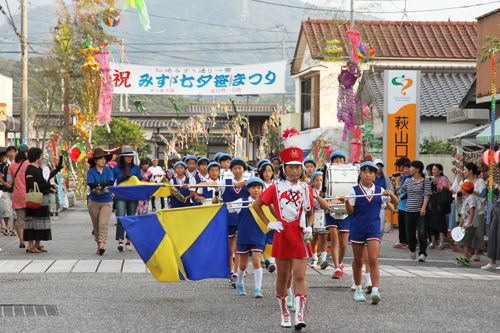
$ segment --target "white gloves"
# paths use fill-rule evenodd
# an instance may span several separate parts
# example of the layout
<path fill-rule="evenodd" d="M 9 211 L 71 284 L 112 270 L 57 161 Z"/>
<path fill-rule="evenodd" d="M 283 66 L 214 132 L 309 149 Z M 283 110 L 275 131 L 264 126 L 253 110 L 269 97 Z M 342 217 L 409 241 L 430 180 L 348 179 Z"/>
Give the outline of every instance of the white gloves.
<path fill-rule="evenodd" d="M 312 227 L 308 226 L 308 227 L 303 228 L 303 232 L 306 234 L 312 234 Z"/>
<path fill-rule="evenodd" d="M 267 225 L 268 228 L 272 230 L 277 230 L 275 231 L 279 232 L 284 229 L 284 228 L 281 222 L 269 222 Z"/>

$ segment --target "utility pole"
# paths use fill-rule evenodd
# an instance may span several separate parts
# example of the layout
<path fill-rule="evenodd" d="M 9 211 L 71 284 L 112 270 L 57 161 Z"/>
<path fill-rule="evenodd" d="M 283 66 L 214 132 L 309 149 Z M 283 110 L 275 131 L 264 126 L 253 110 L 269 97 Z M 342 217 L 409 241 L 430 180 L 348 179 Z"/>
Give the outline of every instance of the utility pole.
<path fill-rule="evenodd" d="M 350 18 L 350 29 L 352 30 L 354 27 L 354 0 L 351 0 Z"/>
<path fill-rule="evenodd" d="M 27 0 L 22 0 L 21 5 L 21 66 L 21 99 L 20 122 L 21 131 L 20 140 L 21 143 L 27 143 L 28 141 L 28 82 L 28 57 L 27 42 L 28 26 L 27 22 L 28 18 L 27 13 Z"/>

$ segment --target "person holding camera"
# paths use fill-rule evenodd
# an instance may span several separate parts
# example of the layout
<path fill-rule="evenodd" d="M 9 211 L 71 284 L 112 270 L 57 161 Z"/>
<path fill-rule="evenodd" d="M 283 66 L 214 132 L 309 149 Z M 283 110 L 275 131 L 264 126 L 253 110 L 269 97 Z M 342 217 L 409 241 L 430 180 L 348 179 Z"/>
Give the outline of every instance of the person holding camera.
<path fill-rule="evenodd" d="M 107 239 L 109 221 L 112 213 L 113 205 L 113 199 L 109 187 L 114 184 L 113 174 L 110 168 L 106 164 L 111 160 L 112 155 L 97 147 L 93 152 L 93 157 L 88 160 L 90 167 L 87 173 L 87 184 L 90 189 L 90 193 L 88 197 L 88 211 L 92 221 L 95 239 L 97 246 L 97 254 L 103 255 L 105 251 L 104 247 Z"/>

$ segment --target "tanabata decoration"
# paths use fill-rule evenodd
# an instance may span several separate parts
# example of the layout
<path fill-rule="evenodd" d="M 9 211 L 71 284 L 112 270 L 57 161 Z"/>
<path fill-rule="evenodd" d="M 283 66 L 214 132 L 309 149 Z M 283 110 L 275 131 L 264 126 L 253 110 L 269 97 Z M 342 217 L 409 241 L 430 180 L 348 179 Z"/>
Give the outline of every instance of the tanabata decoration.
<path fill-rule="evenodd" d="M 103 125 L 111 123 L 112 103 L 112 98 L 114 86 L 112 83 L 112 78 L 110 72 L 109 61 L 109 57 L 110 53 L 107 49 L 108 44 L 107 43 L 100 47 L 98 52 L 96 52 L 95 57 L 96 61 L 100 64 L 102 77 L 100 81 L 100 88 L 99 103 L 98 116 L 99 124 Z"/>
<path fill-rule="evenodd" d="M 313 143 L 307 158 L 311 158 L 316 161 L 317 167 L 318 168 L 322 167 L 326 162 L 327 164 L 329 159 L 330 153 L 334 151 L 332 150 L 331 149 L 331 143 L 327 141 L 319 139 L 314 142 Z"/>
<path fill-rule="evenodd" d="M 86 156 L 85 150 L 78 144 L 76 144 L 72 146 L 69 151 L 68 154 L 72 161 L 78 163 L 84 160 Z"/>
<path fill-rule="evenodd" d="M 486 231 L 486 235 L 488 235 L 490 226 L 492 209 L 492 203 L 493 181 L 493 174 L 492 169 L 496 169 L 498 168 L 493 166 L 494 158 L 495 154 L 490 153 L 494 150 L 495 144 L 495 132 L 496 110 L 496 57 L 494 51 L 497 50 L 493 50 L 492 54 L 491 63 L 492 74 L 491 81 L 491 92 L 492 97 L 491 104 L 491 116 L 490 114 L 491 124 L 490 123 L 491 131 L 490 152 L 488 155 L 489 159 L 487 165 L 490 166 L 489 172 L 488 195 L 487 212 Z M 498 163 L 498 159 L 497 157 L 496 163 Z"/>
<path fill-rule="evenodd" d="M 335 39 L 333 40 L 327 40 L 326 42 L 326 46 L 323 50 L 325 54 L 324 59 L 326 61 L 335 61 L 342 60 L 342 54 L 343 48 L 339 47 L 340 41 Z"/>
<path fill-rule="evenodd" d="M 123 10 L 127 10 L 130 7 L 135 8 L 136 6 L 139 13 L 139 18 L 141 23 L 146 31 L 147 31 L 151 30 L 150 21 L 147 9 L 145 2 L 145 0 L 125 0 L 125 4 L 124 5 Z"/>
<path fill-rule="evenodd" d="M 138 112 L 143 116 L 149 115 L 148 114 L 146 110 L 142 104 L 141 100 L 136 100 L 135 99 L 134 104 Z"/>
<path fill-rule="evenodd" d="M 347 34 L 350 42 L 352 46 L 351 59 L 353 62 L 357 62 L 359 59 L 358 51 L 357 48 L 359 44 L 359 40 L 360 34 L 356 29 L 352 29 L 347 31 Z"/>
<path fill-rule="evenodd" d="M 248 120 L 245 116 L 239 115 L 234 117 L 230 121 L 225 124 L 225 130 L 223 135 L 226 139 L 229 149 L 229 154 L 233 156 L 244 156 L 244 140 L 242 134 L 242 127 L 247 129 L 249 125 Z M 251 132 L 249 134 L 250 139 L 253 140 Z"/>
<path fill-rule="evenodd" d="M 73 126 L 73 128 L 77 129 L 82 135 L 88 138 L 89 138 L 90 135 L 88 131 L 89 131 L 90 127 L 90 119 L 86 116 L 79 112 L 77 109 L 73 108 L 72 112 L 73 111 L 77 117 L 77 122 Z"/>
<path fill-rule="evenodd" d="M 231 97 L 229 97 L 229 99 L 233 107 L 233 111 L 234 111 L 236 116 L 238 116 L 238 111 L 235 104 L 234 99 Z"/>
<path fill-rule="evenodd" d="M 358 52 L 358 56 L 363 62 L 367 62 L 373 60 L 375 56 L 375 51 L 374 53 L 373 47 L 371 47 L 369 43 L 360 43 L 359 45 Z"/>
<path fill-rule="evenodd" d="M 362 150 L 363 145 L 362 140 L 362 136 L 363 132 L 359 126 L 360 125 L 357 125 L 353 132 L 353 141 L 351 141 L 351 157 L 350 161 L 351 163 L 358 162 L 360 161 Z"/>
<path fill-rule="evenodd" d="M 282 114 L 283 114 L 278 106 L 278 112 L 272 113 L 270 117 L 265 121 L 262 127 L 262 132 L 260 144 L 259 149 L 259 159 L 269 158 L 276 155 L 283 149 L 284 149 L 280 133 Z"/>
<path fill-rule="evenodd" d="M 120 11 L 113 7 L 110 7 L 103 12 L 103 23 L 111 27 L 115 27 L 120 23 L 121 17 Z"/>
<path fill-rule="evenodd" d="M 356 63 L 349 61 L 346 66 L 342 66 L 341 72 L 338 77 L 339 85 L 339 90 L 337 104 L 337 120 L 344 123 L 344 128 L 342 141 L 346 141 L 348 131 L 352 131 L 354 129 L 356 108 L 355 101 L 355 95 L 353 87 L 361 74 Z"/>
<path fill-rule="evenodd" d="M 363 133 L 363 142 L 365 143 L 365 147 L 369 147 L 366 149 L 372 154 L 377 154 L 382 152 L 382 149 L 380 148 L 381 140 L 375 138 L 372 132 L 373 128 L 373 124 L 366 124 L 359 127 L 362 129 Z"/>
<path fill-rule="evenodd" d="M 169 101 L 171 102 L 174 107 L 175 110 L 177 114 L 177 116 L 180 116 L 180 112 L 181 112 L 177 105 L 175 101 L 172 97 L 168 97 Z"/>

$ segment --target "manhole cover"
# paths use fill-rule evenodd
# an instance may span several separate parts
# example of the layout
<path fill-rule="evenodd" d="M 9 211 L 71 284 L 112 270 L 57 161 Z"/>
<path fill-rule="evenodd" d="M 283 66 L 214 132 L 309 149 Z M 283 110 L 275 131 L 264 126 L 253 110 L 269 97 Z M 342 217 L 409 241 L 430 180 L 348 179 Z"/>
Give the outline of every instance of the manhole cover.
<path fill-rule="evenodd" d="M 27 305 L 13 304 L 1 305 L 0 303 L 0 313 L 2 317 L 11 317 L 24 316 L 22 317 L 31 316 L 29 317 L 38 316 L 59 316 L 59 313 L 55 305 Z"/>

